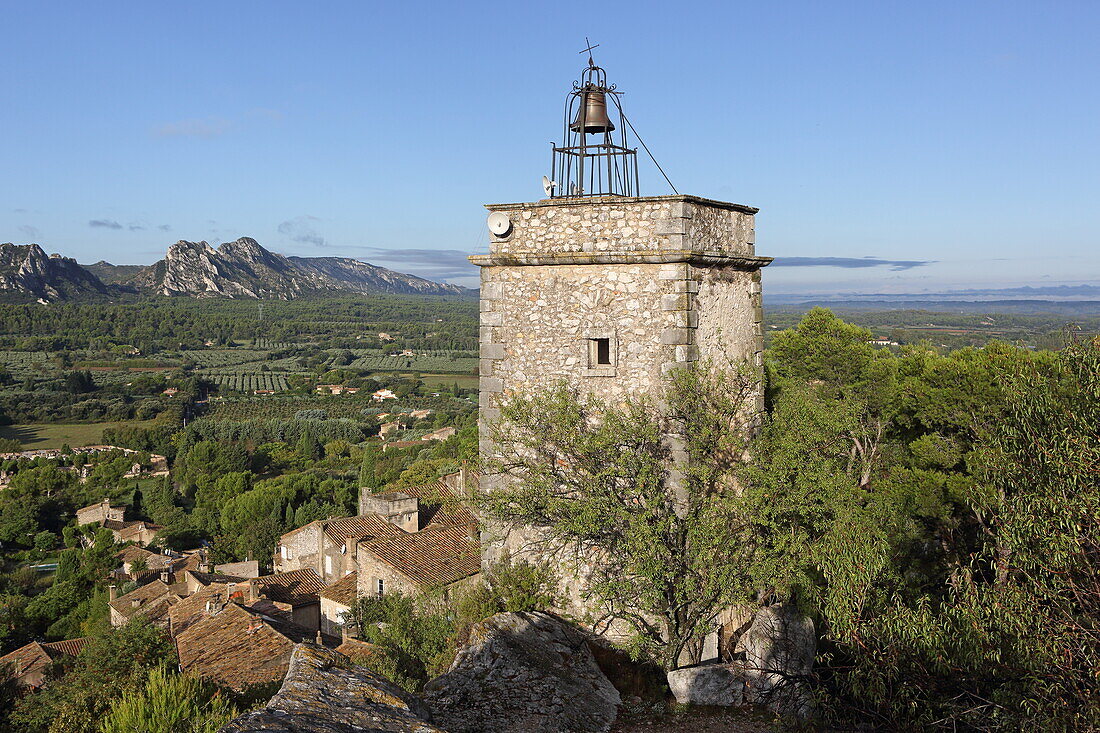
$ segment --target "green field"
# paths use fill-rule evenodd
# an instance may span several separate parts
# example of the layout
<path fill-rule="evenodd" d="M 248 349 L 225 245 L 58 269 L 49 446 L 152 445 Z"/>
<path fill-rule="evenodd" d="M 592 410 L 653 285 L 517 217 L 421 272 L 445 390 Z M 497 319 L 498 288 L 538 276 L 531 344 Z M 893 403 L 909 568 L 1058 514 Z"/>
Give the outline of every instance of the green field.
<path fill-rule="evenodd" d="M 75 447 L 100 444 L 105 429 L 125 426 L 144 427 L 151 425 L 153 421 L 122 421 L 117 422 L 82 423 L 78 424 L 48 423 L 35 423 L 0 426 L 0 437 L 18 439 L 26 450 L 36 449 L 59 448 L 65 444 Z"/>
<path fill-rule="evenodd" d="M 461 374 L 422 374 L 421 379 L 426 387 L 449 387 L 456 383 L 462 388 L 467 389 L 476 389 L 479 385 L 479 378 L 477 375 Z"/>

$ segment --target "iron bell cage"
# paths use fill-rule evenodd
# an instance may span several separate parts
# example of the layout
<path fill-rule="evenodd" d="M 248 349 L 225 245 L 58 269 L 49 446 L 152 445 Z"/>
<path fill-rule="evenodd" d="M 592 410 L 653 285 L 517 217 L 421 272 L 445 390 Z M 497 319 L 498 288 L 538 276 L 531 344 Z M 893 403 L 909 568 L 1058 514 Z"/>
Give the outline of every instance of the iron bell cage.
<path fill-rule="evenodd" d="M 633 197 L 639 195 L 637 148 L 629 148 L 627 132 L 630 128 L 623 111 L 615 85 L 607 85 L 605 71 L 591 62 L 582 73 L 580 81 L 575 81 L 566 101 L 563 129 L 563 146 L 553 145 L 550 198 L 613 196 Z M 613 106 L 612 116 L 618 115 L 617 122 L 608 116 L 608 98 Z"/>

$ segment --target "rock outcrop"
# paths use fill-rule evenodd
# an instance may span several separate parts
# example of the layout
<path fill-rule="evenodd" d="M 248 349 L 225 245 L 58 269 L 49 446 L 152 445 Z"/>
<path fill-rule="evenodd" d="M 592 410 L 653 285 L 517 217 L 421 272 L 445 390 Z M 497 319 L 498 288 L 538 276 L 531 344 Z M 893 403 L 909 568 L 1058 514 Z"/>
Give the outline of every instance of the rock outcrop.
<path fill-rule="evenodd" d="M 312 258 L 288 257 L 270 252 L 253 239 L 244 237 L 215 248 L 204 242 L 180 241 L 170 247 L 165 258 L 136 273 L 128 283 L 140 291 L 172 296 L 268 298 L 288 299 L 311 293 L 330 291 L 439 295 L 459 295 L 471 292 L 462 287 L 437 283 L 349 258 L 329 257 Z"/>
<path fill-rule="evenodd" d="M 312 644 L 299 644 L 294 650 L 286 677 L 279 691 L 264 708 L 240 716 L 221 729 L 220 733 L 347 733 L 359 732 L 378 733 L 447 733 L 427 722 L 428 711 L 417 699 L 383 678 L 361 667 L 353 666 L 343 655 Z"/>
<path fill-rule="evenodd" d="M 813 704 L 809 681 L 816 654 L 816 636 L 813 620 L 784 605 L 763 607 L 755 614 L 749 627 L 740 637 L 734 650 L 735 656 L 744 657 L 728 664 L 707 664 L 670 671 L 667 676 L 669 685 L 678 702 L 702 705 L 736 706 L 744 704 L 761 705 L 778 714 L 805 719 L 813 714 Z"/>
<path fill-rule="evenodd" d="M 96 276 L 78 264 L 75 260 L 57 255 L 47 255 L 38 244 L 18 245 L 3 242 L 0 246 L 0 291 L 7 291 L 12 295 L 51 302 L 64 300 L 83 295 L 104 295 L 109 290 Z"/>
<path fill-rule="evenodd" d="M 609 730 L 621 702 L 619 693 L 599 669 L 582 632 L 546 613 L 499 613 L 475 626 L 471 633 L 471 642 L 460 650 L 449 671 L 428 684 L 424 697 L 437 724 L 451 733 L 580 733 Z"/>
<path fill-rule="evenodd" d="M 809 677 L 812 672 L 816 653 L 816 633 L 812 619 L 785 605 L 763 607 L 757 612 L 749 628 L 740 638 L 735 648 L 735 653 L 744 653 L 744 665 L 750 674 L 745 693 L 748 702 L 765 705 L 774 712 L 804 718 L 812 715 L 812 697 L 809 687 Z"/>

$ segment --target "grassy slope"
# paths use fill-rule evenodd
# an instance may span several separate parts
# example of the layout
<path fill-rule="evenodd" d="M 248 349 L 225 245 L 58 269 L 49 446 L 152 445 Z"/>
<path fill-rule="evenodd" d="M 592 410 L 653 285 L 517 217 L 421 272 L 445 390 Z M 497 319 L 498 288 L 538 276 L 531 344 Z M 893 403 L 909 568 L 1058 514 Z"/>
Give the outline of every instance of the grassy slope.
<path fill-rule="evenodd" d="M 153 421 L 122 421 L 116 422 L 84 423 L 80 424 L 40 423 L 0 426 L 0 438 L 14 438 L 20 441 L 25 450 L 37 449 L 59 448 L 66 443 L 74 447 L 98 444 L 102 442 L 102 435 L 105 429 L 126 426 L 142 427 L 150 425 Z"/>

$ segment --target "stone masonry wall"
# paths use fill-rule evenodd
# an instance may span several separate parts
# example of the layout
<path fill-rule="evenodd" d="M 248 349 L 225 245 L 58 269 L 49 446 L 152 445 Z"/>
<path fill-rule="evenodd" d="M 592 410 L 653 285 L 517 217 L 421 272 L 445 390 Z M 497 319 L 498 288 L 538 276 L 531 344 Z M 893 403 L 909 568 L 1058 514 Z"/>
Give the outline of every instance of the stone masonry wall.
<path fill-rule="evenodd" d="M 320 522 L 313 522 L 283 537 L 276 551 L 273 564 L 275 572 L 287 572 L 307 568 L 312 568 L 320 574 L 323 572 L 321 553 L 323 534 Z M 286 552 L 289 557 L 284 557 L 284 547 Z"/>
<path fill-rule="evenodd" d="M 752 256 L 755 238 L 754 225 L 755 208 L 687 196 L 628 198 L 612 197 L 583 200 L 560 199 L 530 203 L 491 205 L 487 209 L 509 213 L 513 223 L 512 231 L 503 236 L 493 236 L 490 243 L 490 253 L 503 256 L 528 254 L 614 252 L 648 253 L 664 251 L 691 250 Z"/>

